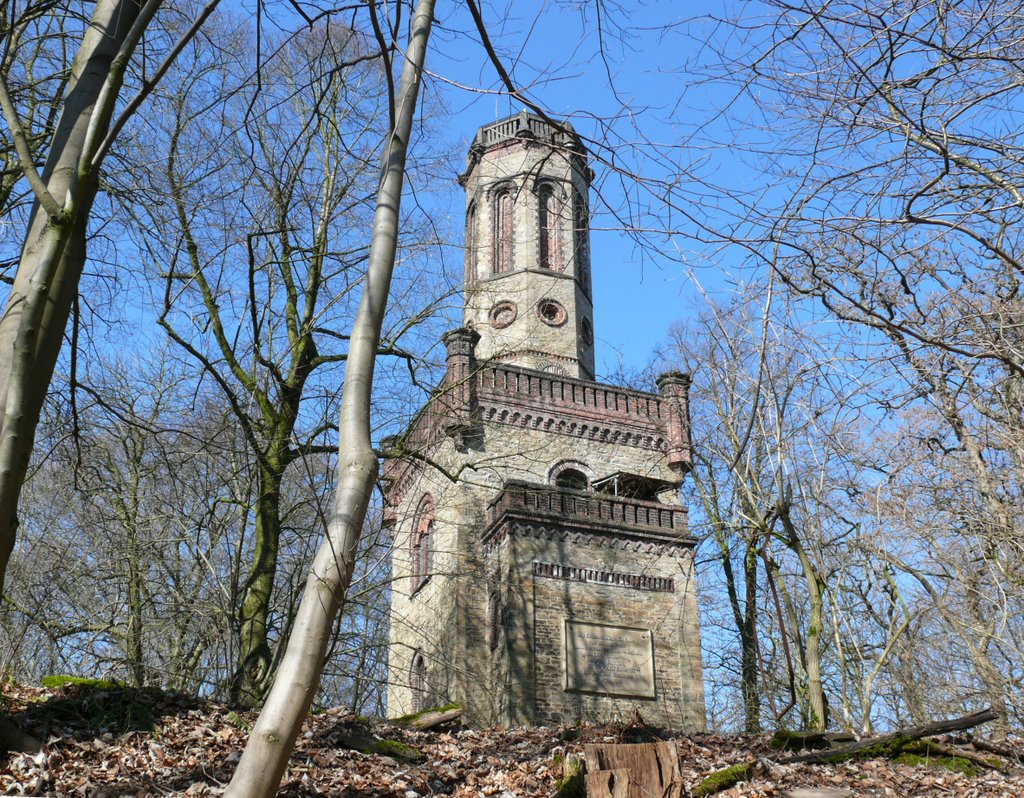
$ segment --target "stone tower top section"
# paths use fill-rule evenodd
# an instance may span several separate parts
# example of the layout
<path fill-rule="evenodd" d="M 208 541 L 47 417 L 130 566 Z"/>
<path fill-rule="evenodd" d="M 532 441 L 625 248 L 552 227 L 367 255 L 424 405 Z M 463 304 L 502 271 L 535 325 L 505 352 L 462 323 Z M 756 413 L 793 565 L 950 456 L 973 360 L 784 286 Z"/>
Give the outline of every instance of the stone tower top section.
<path fill-rule="evenodd" d="M 586 150 L 568 122 L 555 126 L 535 115 L 525 112 L 480 127 L 469 150 L 466 172 L 458 179 L 466 192 L 466 254 L 464 323 L 481 334 L 476 356 L 571 377 L 594 379 L 594 337 L 590 274 L 589 215 L 588 195 L 592 174 L 586 163 Z"/>

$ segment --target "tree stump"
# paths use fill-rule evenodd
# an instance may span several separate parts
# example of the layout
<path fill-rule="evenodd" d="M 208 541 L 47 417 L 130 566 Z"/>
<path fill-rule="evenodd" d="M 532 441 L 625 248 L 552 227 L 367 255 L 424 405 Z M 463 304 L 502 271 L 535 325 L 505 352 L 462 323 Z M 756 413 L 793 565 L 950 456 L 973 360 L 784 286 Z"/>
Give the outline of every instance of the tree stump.
<path fill-rule="evenodd" d="M 614 745 L 585 745 L 584 750 L 588 767 L 586 781 L 588 798 L 684 798 L 684 786 L 679 766 L 676 744 L 671 742 Z"/>

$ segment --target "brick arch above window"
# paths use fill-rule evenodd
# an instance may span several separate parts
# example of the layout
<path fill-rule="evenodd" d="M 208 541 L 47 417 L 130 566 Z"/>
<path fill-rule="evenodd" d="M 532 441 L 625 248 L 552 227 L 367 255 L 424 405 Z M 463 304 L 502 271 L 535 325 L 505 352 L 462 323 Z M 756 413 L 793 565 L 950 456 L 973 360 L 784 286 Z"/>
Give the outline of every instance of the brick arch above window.
<path fill-rule="evenodd" d="M 423 495 L 418 504 L 410 537 L 410 568 L 411 593 L 417 592 L 429 579 L 433 569 L 435 513 L 434 503 L 431 495 L 428 493 Z"/>
<path fill-rule="evenodd" d="M 592 477 L 592 471 L 586 463 L 578 460 L 562 460 L 551 467 L 548 474 L 548 482 L 559 487 L 581 490 L 589 490 Z"/>

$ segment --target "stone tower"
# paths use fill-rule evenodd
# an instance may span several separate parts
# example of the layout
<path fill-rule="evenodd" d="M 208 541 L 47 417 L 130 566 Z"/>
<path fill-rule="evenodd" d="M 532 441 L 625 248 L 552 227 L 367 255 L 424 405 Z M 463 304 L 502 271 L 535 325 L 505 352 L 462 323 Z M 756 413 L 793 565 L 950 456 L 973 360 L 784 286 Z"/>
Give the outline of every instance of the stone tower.
<path fill-rule="evenodd" d="M 590 268 L 587 152 L 568 124 L 555 128 L 534 115 L 523 113 L 480 128 L 459 181 L 466 191 L 466 257 L 464 326 L 446 334 L 447 370 L 440 386 L 403 435 L 391 439 L 384 473 L 385 517 L 394 537 L 388 692 L 389 712 L 394 716 L 452 700 L 462 705 L 468 722 L 517 724 L 629 717 L 635 707 L 647 721 L 676 729 L 703 729 L 704 706 L 693 558 L 693 544 L 679 490 L 690 464 L 687 375 L 662 374 L 657 395 L 595 382 Z"/>

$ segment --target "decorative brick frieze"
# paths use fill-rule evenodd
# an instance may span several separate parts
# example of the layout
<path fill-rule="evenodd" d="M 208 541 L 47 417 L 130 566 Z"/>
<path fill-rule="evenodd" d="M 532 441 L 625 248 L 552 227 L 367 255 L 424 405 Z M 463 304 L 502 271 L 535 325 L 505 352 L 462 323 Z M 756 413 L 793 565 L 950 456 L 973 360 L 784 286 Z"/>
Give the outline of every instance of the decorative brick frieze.
<path fill-rule="evenodd" d="M 483 542 L 483 552 L 489 556 L 499 549 L 502 543 L 510 537 L 542 540 L 575 546 L 592 546 L 654 556 L 669 555 L 679 557 L 687 556 L 696 542 L 689 538 L 682 538 L 678 542 L 668 543 L 647 539 L 639 535 L 635 536 L 601 530 L 586 531 L 552 522 L 525 523 L 520 519 L 504 519 L 502 523 L 488 529 Z"/>
<path fill-rule="evenodd" d="M 662 437 L 617 427 L 610 424 L 587 423 L 561 417 L 557 414 L 540 411 L 521 411 L 515 408 L 504 407 L 481 402 L 481 421 L 502 424 L 592 440 L 619 444 L 654 451 L 663 451 L 664 441 Z"/>
<path fill-rule="evenodd" d="M 506 363 L 525 356 L 535 357 L 572 364 L 578 363 L 578 358 L 550 353 L 539 350 L 525 348 L 510 352 L 500 354 L 490 359 L 490 363 Z"/>
<path fill-rule="evenodd" d="M 654 592 L 675 592 L 675 584 L 672 578 L 652 576 L 645 574 L 635 574 L 562 565 L 533 561 L 533 574 L 539 577 L 605 585 Z"/>

